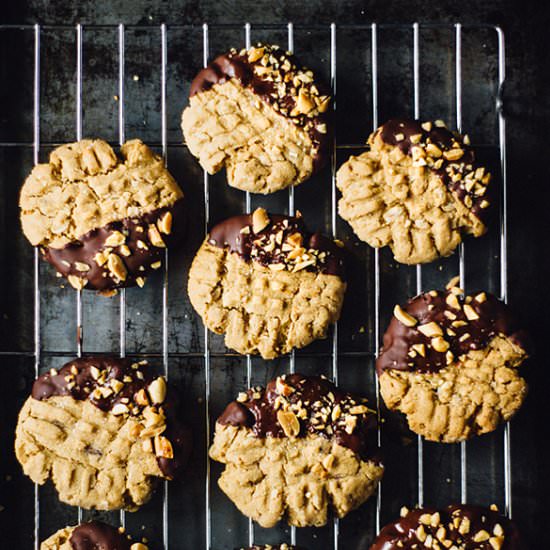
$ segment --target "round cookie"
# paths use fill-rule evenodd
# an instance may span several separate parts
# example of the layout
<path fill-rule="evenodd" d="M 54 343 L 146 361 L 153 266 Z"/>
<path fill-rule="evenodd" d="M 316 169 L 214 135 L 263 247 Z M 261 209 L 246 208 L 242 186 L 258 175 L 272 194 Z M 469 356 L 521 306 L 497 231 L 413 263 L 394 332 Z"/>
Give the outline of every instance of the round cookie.
<path fill-rule="evenodd" d="M 247 191 L 266 194 L 303 182 L 320 169 L 327 155 L 330 142 L 329 127 L 330 94 L 327 88 L 313 76 L 312 71 L 300 66 L 292 54 L 283 51 L 277 46 L 259 44 L 256 48 L 238 51 L 234 49 L 218 57 L 199 73 L 191 84 L 189 105 L 182 113 L 182 128 L 186 144 L 193 155 L 198 158 L 201 166 L 212 175 L 226 166 L 228 185 Z"/>
<path fill-rule="evenodd" d="M 430 508 L 420 508 L 409 510 L 403 507 L 400 519 L 384 527 L 369 550 L 392 550 L 423 549 L 442 550 L 446 549 L 463 550 L 526 550 L 516 526 L 513 522 L 498 513 L 496 507 L 487 508 L 468 505 L 451 505 L 441 511 Z"/>
<path fill-rule="evenodd" d="M 339 213 L 352 227 L 358 237 L 374 248 L 390 246 L 397 262 L 408 264 L 425 263 L 451 254 L 461 241 L 463 233 L 479 237 L 485 233 L 488 208 L 491 201 L 489 197 L 491 175 L 478 162 L 467 137 L 454 134 L 446 128 L 443 121 L 423 122 L 405 119 L 392 119 L 377 129 L 368 139 L 369 150 L 358 156 L 352 156 L 337 172 L 337 185 L 342 194 L 339 204 Z"/>
<path fill-rule="evenodd" d="M 62 502 L 90 509 L 109 510 L 120 509 L 135 510 L 150 498 L 158 478 L 169 479 L 176 477 L 185 463 L 190 449 L 190 435 L 178 419 L 176 397 L 161 376 L 156 376 L 144 361 L 138 363 L 131 360 L 105 357 L 88 357 L 71 361 L 58 370 L 52 369 L 34 381 L 32 392 L 20 411 L 16 430 L 15 453 L 25 472 L 35 483 L 42 484 L 51 478 Z"/>
<path fill-rule="evenodd" d="M 463 291 L 455 286 L 457 278 L 448 285 L 447 291 L 430 291 L 411 299 L 404 308 L 395 305 L 394 315 L 384 336 L 382 349 L 376 363 L 382 397 L 389 409 L 400 411 L 406 415 L 410 429 L 430 440 L 450 443 L 465 440 L 473 436 L 493 431 L 500 422 L 510 419 L 523 403 L 528 386 L 517 370 L 527 357 L 528 339 L 524 331 L 520 330 L 507 306 L 490 293 L 481 292 L 464 298 Z"/>
<path fill-rule="evenodd" d="M 40 550 L 148 550 L 148 546 L 140 542 L 133 542 L 130 536 L 125 533 L 123 529 L 118 529 L 110 525 L 97 521 L 93 521 L 88 523 L 84 523 L 77 526 L 67 527 L 58 531 L 41 543 Z"/>
<path fill-rule="evenodd" d="M 292 525 L 299 527 L 326 525 L 330 509 L 340 518 L 362 504 L 375 492 L 383 473 L 383 468 L 376 456 L 378 449 L 376 442 L 376 413 L 366 406 L 366 400 L 340 390 L 330 381 L 323 377 L 293 374 L 278 377 L 270 382 L 265 389 L 257 387 L 239 394 L 236 401 L 229 404 L 217 421 L 213 444 L 210 449 L 210 458 L 225 464 L 225 468 L 218 481 L 220 487 L 243 514 L 255 520 L 263 527 L 271 527 L 284 518 Z"/>
<path fill-rule="evenodd" d="M 33 246 L 39 247 L 43 257 L 76 289 L 94 289 L 111 295 L 114 289 L 136 285 L 143 286 L 148 274 L 161 267 L 167 246 L 176 242 L 181 235 L 183 227 L 183 193 L 165 167 L 164 162 L 139 140 L 128 141 L 120 148 L 121 158 L 117 157 L 110 145 L 102 140 L 84 140 L 59 147 L 52 152 L 48 163 L 36 165 L 22 187 L 20 198 L 21 221 L 24 234 Z"/>
<path fill-rule="evenodd" d="M 316 339 L 325 338 L 329 325 L 337 321 L 341 310 L 346 284 L 343 278 L 343 251 L 334 241 L 317 233 L 311 234 L 305 228 L 301 218 L 267 214 L 261 207 L 252 214 L 229 218 L 212 229 L 194 258 L 189 275 L 188 291 L 191 303 L 209 329 L 219 334 L 225 334 L 225 345 L 243 354 L 261 354 L 264 359 L 271 359 L 289 352 L 294 348 L 302 348 Z"/>

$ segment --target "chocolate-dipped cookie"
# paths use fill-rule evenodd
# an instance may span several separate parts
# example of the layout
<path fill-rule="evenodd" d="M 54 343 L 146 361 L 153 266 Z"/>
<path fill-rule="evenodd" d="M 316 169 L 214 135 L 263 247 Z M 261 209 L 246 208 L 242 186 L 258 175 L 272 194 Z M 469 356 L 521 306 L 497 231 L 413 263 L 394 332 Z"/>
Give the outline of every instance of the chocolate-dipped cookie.
<path fill-rule="evenodd" d="M 397 261 L 406 264 L 425 263 L 452 253 L 461 241 L 463 233 L 479 237 L 486 232 L 487 214 L 492 201 L 490 190 L 491 175 L 477 160 L 468 138 L 449 131 L 442 121 L 424 122 L 406 119 L 392 119 L 377 129 L 368 139 L 369 150 L 358 156 L 352 156 L 337 172 L 337 185 L 342 194 L 339 204 L 339 213 L 352 227 L 358 237 L 375 248 L 390 246 Z"/>
<path fill-rule="evenodd" d="M 139 140 L 128 141 L 120 148 L 121 158 L 117 157 L 110 145 L 103 140 L 84 140 L 59 147 L 52 152 L 48 163 L 36 165 L 22 187 L 20 198 L 21 220 L 24 233 L 32 245 L 39 247 L 42 255 L 76 289 L 94 289 L 111 295 L 115 289 L 135 285 L 144 286 L 147 275 L 161 268 L 167 246 L 175 243 L 181 236 L 183 228 L 183 193 L 165 167 L 164 162 Z"/>
<path fill-rule="evenodd" d="M 388 408 L 404 413 L 412 430 L 430 440 L 455 443 L 494 430 L 500 422 L 509 420 L 522 404 L 527 391 L 527 384 L 519 373 L 519 368 L 526 358 L 529 347 L 528 339 L 507 306 L 488 292 L 479 292 L 466 296 L 456 285 L 458 278 L 454 278 L 445 291 L 430 291 L 413 298 L 403 307 L 395 306 L 394 315 L 384 336 L 383 346 L 376 364 L 382 397 Z"/>
<path fill-rule="evenodd" d="M 225 334 L 225 345 L 241 353 L 261 354 L 266 360 L 307 345 L 316 339 L 324 338 L 330 325 L 338 320 L 345 290 L 343 252 L 338 243 L 320 234 L 307 231 L 301 218 L 269 214 L 261 207 L 252 214 L 230 218 L 212 228 L 194 259 L 189 274 L 188 290 L 191 303 L 209 329 L 219 334 Z"/>
<path fill-rule="evenodd" d="M 20 411 L 16 430 L 15 451 L 24 471 L 35 483 L 43 484 L 50 478 L 58 492 L 61 501 L 86 508 L 103 510 L 124 509 L 133 510 L 145 503 L 151 495 L 157 479 L 172 479 L 177 477 L 187 459 L 190 449 L 190 434 L 180 421 L 175 393 L 168 388 L 164 378 L 155 375 L 146 363 L 110 357 L 88 357 L 72 360 L 58 370 L 52 369 L 36 379 L 32 392 Z"/>
<path fill-rule="evenodd" d="M 218 57 L 197 74 L 191 85 L 189 106 L 182 113 L 182 128 L 186 144 L 205 170 L 213 174 L 226 167 L 229 185 L 256 193 L 270 193 L 292 185 L 297 185 L 307 179 L 321 167 L 326 157 L 330 141 L 329 128 L 330 93 L 327 87 L 316 79 L 311 71 L 300 65 L 292 54 L 272 45 L 259 45 L 248 50 L 232 50 Z"/>
<path fill-rule="evenodd" d="M 141 542 L 134 542 L 130 536 L 126 534 L 124 529 L 115 527 L 99 521 L 92 521 L 87 523 L 83 523 L 77 526 L 72 526 L 64 528 L 58 531 L 41 543 L 40 550 L 148 550 L 148 546 Z"/>
<path fill-rule="evenodd" d="M 369 550 L 420 550 L 424 549 L 441 550 L 449 549 L 460 550 L 523 550 L 527 548 L 522 541 L 516 525 L 507 518 L 498 513 L 495 507 L 488 508 L 468 505 L 451 505 L 444 509 L 420 508 L 411 510 L 403 509 L 400 519 L 384 527 Z"/>
<path fill-rule="evenodd" d="M 337 517 L 342 517 L 365 502 L 375 491 L 384 469 L 379 460 L 376 438 L 376 413 L 367 407 L 366 400 L 343 391 L 324 377 L 293 374 L 278 377 L 270 382 L 265 389 L 256 387 L 239 394 L 236 400 L 229 404 L 217 420 L 213 444 L 210 450 L 211 458 L 226 465 L 218 481 L 219 486 L 243 513 L 256 521 L 263 527 L 271 527 L 285 517 L 291 526 L 320 526 L 326 524 L 331 509 Z"/>

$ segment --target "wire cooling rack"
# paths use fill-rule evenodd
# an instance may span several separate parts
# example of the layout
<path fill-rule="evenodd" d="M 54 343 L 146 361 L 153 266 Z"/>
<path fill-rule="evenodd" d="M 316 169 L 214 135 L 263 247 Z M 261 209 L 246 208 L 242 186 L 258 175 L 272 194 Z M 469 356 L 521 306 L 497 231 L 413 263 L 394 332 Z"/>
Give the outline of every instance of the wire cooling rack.
<path fill-rule="evenodd" d="M 343 315 L 329 339 L 271 363 L 226 350 L 218 336 L 211 335 L 192 312 L 184 292 L 184 280 L 194 249 L 165 258 L 165 272 L 142 290 L 124 290 L 112 301 L 59 287 L 59 281 L 40 263 L 37 249 L 31 259 L 23 242 L 17 264 L 26 275 L 19 284 L 34 307 L 15 329 L 23 335 L 2 343 L 1 356 L 33 362 L 33 375 L 76 354 L 111 353 L 149 358 L 190 397 L 190 420 L 196 435 L 193 462 L 183 484 L 165 483 L 151 503 L 135 514 L 98 514 L 58 504 L 51 489 L 35 486 L 32 496 L 21 492 L 27 510 L 34 506 L 34 525 L 22 524 L 21 547 L 39 547 L 39 542 L 64 525 L 98 516 L 143 534 L 165 548 L 233 548 L 255 543 L 296 542 L 311 549 L 366 548 L 382 524 L 398 515 L 400 505 L 428 504 L 443 505 L 451 501 L 497 503 L 512 515 L 512 471 L 510 426 L 479 440 L 455 446 L 433 445 L 415 437 L 406 442 L 390 422 L 381 422 L 378 437 L 386 456 L 387 471 L 377 495 L 359 511 L 322 529 L 260 528 L 240 515 L 215 485 L 220 466 L 210 463 L 207 452 L 215 419 L 227 401 L 245 385 L 263 383 L 276 373 L 299 370 L 326 374 L 344 386 L 366 393 L 381 408 L 373 365 L 393 303 L 424 290 L 440 287 L 457 272 L 463 289 L 479 285 L 507 299 L 506 129 L 498 98 L 505 78 L 505 42 L 501 28 L 481 25 L 317 25 L 295 27 L 292 23 L 282 25 L 124 26 L 0 26 L 2 46 L 30 52 L 25 90 L 32 90 L 32 97 L 22 101 L 13 119 L 33 133 L 30 140 L 22 132 L 3 131 L 0 149 L 6 159 L 15 156 L 23 174 L 58 144 L 93 135 L 121 145 L 130 133 L 158 149 L 183 188 L 197 216 L 192 218 L 191 241 L 197 246 L 212 221 L 260 206 L 293 214 L 298 207 L 308 223 L 346 241 L 357 254 Z M 278 43 L 303 58 L 330 82 L 335 98 L 336 131 L 329 168 L 310 183 L 269 197 L 251 196 L 226 187 L 221 176 L 201 175 L 179 138 L 178 120 L 192 75 L 214 55 L 233 46 L 249 46 L 259 40 Z M 470 131 L 500 182 L 500 211 L 488 237 L 461 245 L 457 255 L 423 267 L 411 268 L 394 264 L 390 254 L 356 243 L 348 226 L 337 217 L 336 169 L 351 153 L 360 153 L 371 130 L 397 113 L 425 119 L 442 118 L 459 130 Z M 97 91 L 110 90 L 113 101 L 99 101 Z"/>

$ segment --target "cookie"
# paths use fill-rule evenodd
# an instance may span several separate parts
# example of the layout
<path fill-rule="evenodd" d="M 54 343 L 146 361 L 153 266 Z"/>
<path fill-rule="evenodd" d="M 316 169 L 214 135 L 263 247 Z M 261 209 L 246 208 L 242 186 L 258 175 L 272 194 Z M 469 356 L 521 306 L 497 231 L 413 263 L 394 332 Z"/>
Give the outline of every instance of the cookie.
<path fill-rule="evenodd" d="M 217 421 L 210 458 L 226 465 L 218 481 L 220 487 L 243 514 L 255 520 L 263 527 L 271 527 L 284 518 L 292 525 L 299 527 L 326 525 L 330 509 L 340 518 L 365 502 L 376 490 L 384 469 L 377 457 L 378 449 L 376 441 L 376 413 L 367 407 L 366 400 L 345 392 L 323 377 L 293 374 L 278 377 L 270 382 L 265 389 L 258 387 L 240 393 L 235 401 L 229 404 Z"/>
<path fill-rule="evenodd" d="M 403 507 L 400 519 L 384 527 L 369 550 L 443 549 L 466 550 L 527 550 L 516 526 L 513 522 L 498 513 L 496 507 L 487 508 L 468 505 L 450 505 L 444 509 L 420 508 L 409 510 Z"/>
<path fill-rule="evenodd" d="M 148 546 L 140 542 L 133 542 L 130 536 L 125 533 L 123 529 L 118 529 L 110 525 L 97 521 L 93 521 L 88 523 L 84 523 L 77 526 L 67 527 L 58 531 L 42 543 L 39 550 L 148 550 Z"/>
<path fill-rule="evenodd" d="M 398 304 L 394 309 L 394 315 L 384 336 L 382 349 L 376 363 L 382 397 L 388 408 L 405 413 L 410 429 L 431 441 L 452 442 L 460 441 L 495 430 L 499 423 L 510 419 L 523 403 L 527 390 L 526 381 L 519 375 L 519 368 L 528 355 L 529 343 L 526 333 L 520 328 L 506 305 L 488 292 L 480 292 L 464 297 L 462 289 L 455 287 L 457 277 L 448 286 L 446 291 L 430 291 L 413 298 L 402 308 Z"/>
<path fill-rule="evenodd" d="M 110 145 L 103 140 L 83 140 L 59 147 L 52 152 L 48 163 L 36 165 L 22 187 L 20 198 L 20 207 L 23 232 L 32 245 L 39 247 L 43 257 L 76 289 L 91 289 L 111 293 L 118 288 L 136 285 L 143 286 L 148 274 L 161 267 L 167 246 L 176 242 L 181 235 L 183 224 L 183 193 L 164 166 L 164 162 L 139 140 L 128 141 L 120 148 L 121 158 L 117 157 Z"/>
<path fill-rule="evenodd" d="M 374 248 L 390 246 L 397 262 L 408 264 L 425 263 L 451 254 L 462 240 L 463 233 L 479 237 L 485 233 L 487 216 L 491 201 L 490 186 L 491 175 L 479 163 L 467 137 L 454 134 L 446 128 L 442 121 L 423 122 L 405 119 L 394 119 L 387 122 L 375 131 L 368 139 L 369 150 L 358 156 L 352 156 L 337 172 L 337 185 L 342 194 L 339 204 L 339 213 L 352 227 L 358 237 Z"/>
<path fill-rule="evenodd" d="M 190 435 L 178 419 L 175 395 L 167 386 L 163 377 L 157 377 L 146 363 L 107 357 L 88 357 L 71 361 L 58 370 L 52 369 L 34 381 L 32 392 L 20 411 L 16 430 L 15 451 L 24 471 L 35 483 L 42 484 L 51 478 L 62 502 L 90 509 L 109 510 L 120 509 L 135 510 L 150 498 L 157 478 L 170 479 L 176 478 L 186 461 L 190 448 Z"/>
<path fill-rule="evenodd" d="M 325 338 L 330 325 L 338 320 L 346 287 L 343 270 L 343 252 L 339 245 L 332 240 L 317 233 L 312 234 L 307 231 L 301 218 L 267 214 L 261 207 L 252 214 L 229 218 L 212 229 L 194 258 L 189 275 L 188 291 L 191 303 L 209 329 L 218 334 L 225 334 L 225 342 L 228 347 L 244 354 L 259 354 L 267 360 L 307 345 L 316 339 Z"/>
<path fill-rule="evenodd" d="M 330 143 L 329 124 L 330 95 L 328 89 L 314 77 L 312 71 L 300 66 L 293 55 L 272 45 L 259 45 L 254 48 L 238 51 L 234 49 L 218 57 L 197 74 L 191 85 L 189 105 L 182 113 L 182 128 L 186 144 L 203 168 L 211 174 L 217 173 L 225 166 L 229 185 L 247 191 L 266 194 L 303 182 L 320 169 L 326 159 Z"/>

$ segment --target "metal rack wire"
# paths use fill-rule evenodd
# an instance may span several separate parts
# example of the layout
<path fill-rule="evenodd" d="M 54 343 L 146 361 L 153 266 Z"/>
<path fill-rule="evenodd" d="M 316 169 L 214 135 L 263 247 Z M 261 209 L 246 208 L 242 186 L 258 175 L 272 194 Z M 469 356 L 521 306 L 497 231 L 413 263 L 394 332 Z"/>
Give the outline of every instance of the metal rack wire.
<path fill-rule="evenodd" d="M 420 33 L 422 27 L 454 29 L 456 128 L 462 130 L 462 98 L 463 94 L 462 67 L 462 25 L 381 25 L 373 23 L 368 25 L 326 26 L 315 25 L 307 28 L 317 31 L 326 31 L 330 37 L 330 84 L 335 98 L 334 109 L 337 113 L 337 34 L 339 29 L 354 29 L 370 33 L 372 88 L 372 123 L 374 129 L 379 125 L 378 42 L 378 30 L 382 28 L 398 28 L 412 33 L 412 60 L 414 117 L 420 119 L 420 63 Z M 169 315 L 168 304 L 168 272 L 169 258 L 166 250 L 164 274 L 162 284 L 162 348 L 160 352 L 139 355 L 161 358 L 164 372 L 168 377 L 170 360 L 179 357 L 202 357 L 204 370 L 204 402 L 206 442 L 205 513 L 204 547 L 208 549 L 212 548 L 211 492 L 212 484 L 210 463 L 207 451 L 211 436 L 211 357 L 232 357 L 238 354 L 211 352 L 209 331 L 204 327 L 204 353 L 177 353 L 169 351 L 168 332 Z M 0 30 L 17 29 L 34 33 L 33 104 L 33 142 L 0 142 L 0 147 L 32 147 L 34 164 L 38 163 L 39 155 L 42 144 L 40 140 L 41 36 L 43 30 L 74 30 L 76 47 L 76 98 L 75 113 L 76 139 L 82 139 L 83 34 L 86 28 L 79 24 L 75 26 L 42 27 L 38 24 L 33 26 L 0 25 Z M 330 355 L 332 377 L 337 383 L 339 376 L 339 358 L 352 355 L 368 361 L 378 354 L 381 334 L 381 265 L 380 252 L 374 249 L 373 276 L 374 283 L 372 300 L 374 321 L 372 351 L 346 353 L 339 350 L 338 324 L 334 327 Z M 500 164 L 502 187 L 500 222 L 500 295 L 505 302 L 508 297 L 507 274 L 507 212 L 506 131 L 505 120 L 501 110 L 497 108 Z M 34 275 L 34 349 L 27 351 L 2 352 L 0 355 L 25 355 L 34 357 L 34 373 L 38 375 L 42 357 L 68 355 L 71 351 L 43 350 L 41 337 L 40 282 L 39 253 L 35 250 L 33 259 Z M 166 163 L 170 147 L 182 147 L 180 143 L 169 142 L 167 119 L 167 78 L 169 33 L 170 29 L 189 29 L 195 27 L 181 26 L 168 27 L 163 24 L 155 30 L 160 30 L 161 104 L 161 125 L 160 146 Z M 118 145 L 125 142 L 125 37 L 128 29 L 152 30 L 147 26 L 120 26 L 90 26 L 94 29 L 116 29 L 118 38 Z M 508 515 L 512 515 L 512 474 L 510 425 L 506 424 L 504 431 L 504 477 L 503 482 L 505 510 Z M 333 237 L 337 237 L 337 223 L 336 156 L 339 149 L 355 147 L 357 144 L 338 144 L 334 138 L 330 165 L 331 191 L 331 230 Z M 206 22 L 202 27 L 202 63 L 206 67 L 210 54 L 210 33 L 213 28 L 241 28 L 244 32 L 244 46 L 250 47 L 253 30 L 250 24 L 209 26 Z M 498 45 L 498 83 L 499 91 L 505 79 L 505 44 L 503 31 L 497 27 L 469 25 L 468 28 L 487 28 L 496 32 Z M 126 292 L 121 291 L 119 301 L 119 336 L 120 356 L 126 356 Z M 421 437 L 417 439 L 417 469 L 418 473 L 417 498 L 419 505 L 424 502 L 424 445 Z M 82 312 L 82 291 L 77 291 L 76 296 L 76 325 L 77 343 L 75 352 L 79 356 L 83 354 L 84 330 Z M 463 502 L 467 501 L 468 494 L 467 465 L 467 444 L 460 445 L 460 495 Z M 163 522 L 162 532 L 164 548 L 169 546 L 169 510 L 168 483 L 163 486 L 162 510 Z M 40 542 L 40 489 L 35 485 L 34 496 L 34 547 L 38 550 Z M 205 235 L 210 221 L 210 202 L 209 175 L 203 172 L 203 185 Z M 282 26 L 264 25 L 261 29 L 286 30 L 288 50 L 294 51 L 294 25 L 289 23 Z M 465 287 L 465 247 L 462 243 L 459 250 L 458 263 L 461 288 Z M 375 529 L 380 530 L 383 501 L 381 486 L 376 497 Z M 336 518 L 332 528 L 334 549 L 338 549 L 340 526 Z M 252 380 L 252 357 L 246 356 L 246 380 L 250 387 Z M 295 195 L 292 187 L 288 193 L 288 211 L 291 216 L 295 211 Z M 416 291 L 422 292 L 422 266 L 416 266 Z M 377 377 L 373 375 L 372 383 L 376 391 L 378 415 L 381 407 Z M 255 542 L 253 521 L 248 522 L 248 539 L 250 546 Z M 244 210 L 251 212 L 251 196 L 247 192 L 244 196 Z M 289 355 L 288 371 L 295 372 L 295 352 Z M 296 529 L 292 528 L 290 534 L 291 543 L 296 544 Z M 382 441 L 382 428 L 378 427 L 378 442 Z M 122 511 L 119 522 L 124 526 L 126 519 Z M 78 519 L 82 519 L 82 512 L 79 508 Z"/>

